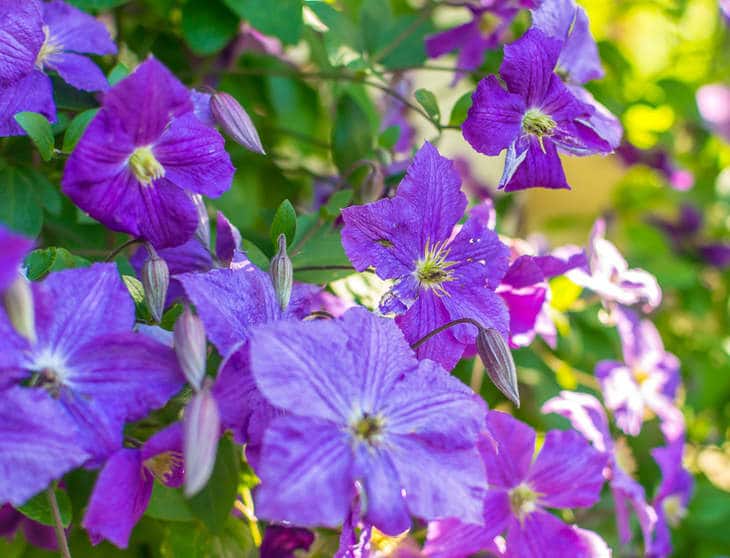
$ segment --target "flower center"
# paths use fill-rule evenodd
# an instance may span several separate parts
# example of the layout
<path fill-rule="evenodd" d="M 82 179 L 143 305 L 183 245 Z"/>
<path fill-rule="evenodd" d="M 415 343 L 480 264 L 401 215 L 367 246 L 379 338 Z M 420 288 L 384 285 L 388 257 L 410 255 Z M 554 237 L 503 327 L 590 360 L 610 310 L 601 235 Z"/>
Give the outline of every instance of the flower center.
<path fill-rule="evenodd" d="M 538 499 L 538 494 L 534 491 L 526 484 L 522 483 L 510 491 L 509 494 L 510 505 L 513 513 L 521 519 L 526 515 L 535 511 L 537 507 L 536 503 Z"/>
<path fill-rule="evenodd" d="M 372 415 L 366 412 L 364 412 L 358 419 L 351 424 L 351 430 L 358 440 L 371 444 L 378 442 L 382 437 L 384 422 L 382 417 L 378 415 Z"/>
<path fill-rule="evenodd" d="M 167 484 L 170 480 L 173 473 L 173 469 L 180 467 L 183 462 L 183 457 L 179 452 L 173 451 L 169 451 L 151 457 L 144 461 L 143 465 L 149 470 L 152 475 L 162 483 Z"/>
<path fill-rule="evenodd" d="M 431 289 L 435 291 L 439 294 L 446 294 L 442 284 L 445 282 L 453 280 L 453 273 L 449 268 L 455 263 L 447 260 L 449 250 L 445 247 L 445 243 L 437 243 L 432 246 L 427 242 L 424 255 L 416 264 L 415 275 L 421 287 Z"/>
<path fill-rule="evenodd" d="M 556 126 L 556 122 L 551 117 L 540 110 L 535 108 L 527 110 L 522 119 L 522 128 L 526 133 L 540 138 L 551 135 Z"/>
<path fill-rule="evenodd" d="M 161 178 L 165 176 L 165 169 L 155 157 L 150 146 L 143 146 L 135 149 L 130 157 L 128 161 L 131 169 L 138 181 L 144 185 L 148 185 L 153 181 Z"/>
<path fill-rule="evenodd" d="M 35 64 L 40 69 L 42 69 L 45 61 L 51 56 L 62 51 L 62 46 L 51 37 L 48 25 L 42 27 L 45 38 L 38 53 Z"/>
<path fill-rule="evenodd" d="M 671 527 L 677 527 L 681 521 L 686 515 L 686 510 L 683 506 L 679 495 L 670 495 L 662 501 L 662 507 L 668 522 Z"/>
<path fill-rule="evenodd" d="M 490 12 L 484 12 L 479 19 L 479 29 L 483 34 L 487 35 L 493 32 L 497 27 L 500 22 L 500 18 L 494 14 Z"/>
<path fill-rule="evenodd" d="M 633 367 L 632 371 L 635 381 L 641 386 L 645 381 L 649 379 L 651 374 L 647 371 L 640 367 Z"/>

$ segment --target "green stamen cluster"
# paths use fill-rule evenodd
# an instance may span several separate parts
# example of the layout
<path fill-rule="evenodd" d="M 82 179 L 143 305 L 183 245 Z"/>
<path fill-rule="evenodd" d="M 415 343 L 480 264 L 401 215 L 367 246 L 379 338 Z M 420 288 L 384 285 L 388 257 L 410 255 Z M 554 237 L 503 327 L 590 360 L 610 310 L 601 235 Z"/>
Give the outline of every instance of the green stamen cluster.
<path fill-rule="evenodd" d="M 510 505 L 513 512 L 517 517 L 521 518 L 530 513 L 535 511 L 538 498 L 538 494 L 525 483 L 519 485 L 510 491 L 509 494 Z"/>
<path fill-rule="evenodd" d="M 449 269 L 454 263 L 447 260 L 448 254 L 448 250 L 443 243 L 437 243 L 432 246 L 427 243 L 424 255 L 416 264 L 416 268 L 415 275 L 421 287 L 431 289 L 441 294 L 445 294 L 442 283 L 453 280 L 453 272 Z"/>
<path fill-rule="evenodd" d="M 148 185 L 153 181 L 165 176 L 165 168 L 158 162 L 149 146 L 143 146 L 135 149 L 129 159 L 129 165 L 136 178 L 143 184 Z"/>
<path fill-rule="evenodd" d="M 524 115 L 522 121 L 522 127 L 525 132 L 540 138 L 551 135 L 557 123 L 548 115 L 537 109 L 529 109 Z"/>
<path fill-rule="evenodd" d="M 378 441 L 382 434 L 384 423 L 382 417 L 375 415 L 371 415 L 368 413 L 364 413 L 361 417 L 352 424 L 351 428 L 356 438 L 364 442 L 373 443 Z"/>

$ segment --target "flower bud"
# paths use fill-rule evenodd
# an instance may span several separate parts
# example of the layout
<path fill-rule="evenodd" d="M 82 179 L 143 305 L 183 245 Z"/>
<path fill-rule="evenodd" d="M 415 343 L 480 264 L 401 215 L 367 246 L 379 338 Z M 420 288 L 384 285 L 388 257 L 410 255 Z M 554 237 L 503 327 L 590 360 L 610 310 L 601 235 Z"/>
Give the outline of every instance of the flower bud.
<path fill-rule="evenodd" d="M 488 375 L 496 387 L 511 401 L 519 408 L 520 405 L 516 369 L 512 355 L 508 345 L 504 338 L 497 330 L 490 328 L 480 328 L 476 341 L 476 345 L 479 356 L 485 367 Z"/>
<path fill-rule="evenodd" d="M 196 391 L 200 391 L 206 368 L 206 336 L 202 320 L 190 310 L 187 306 L 175 324 L 173 337 L 174 341 L 174 348 L 178 361 L 187 380 Z"/>
<path fill-rule="evenodd" d="M 256 153 L 265 154 L 258 133 L 246 111 L 235 98 L 228 94 L 223 92 L 217 92 L 211 96 L 210 106 L 211 112 L 215 120 L 228 135 L 235 141 L 247 149 Z"/>
<path fill-rule="evenodd" d="M 216 453 L 220 431 L 220 417 L 217 403 L 207 385 L 203 390 L 195 394 L 186 408 L 183 420 L 184 434 L 183 448 L 185 469 L 184 478 L 184 493 L 189 497 L 199 492 L 207 483 L 212 473 L 215 463 Z"/>
<path fill-rule="evenodd" d="M 370 203 L 379 200 L 385 191 L 385 186 L 384 177 L 380 165 L 376 164 L 373 164 L 371 169 L 361 186 L 361 197 L 363 203 Z"/>
<path fill-rule="evenodd" d="M 293 283 L 293 268 L 291 260 L 287 253 L 287 243 L 285 234 L 280 234 L 277 239 L 278 245 L 278 252 L 271 261 L 270 268 L 270 272 L 278 301 L 282 310 L 286 309 L 289 303 L 291 295 Z"/>
<path fill-rule="evenodd" d="M 159 323 L 162 318 L 169 282 L 169 270 L 166 262 L 155 253 L 150 256 L 142 267 L 141 276 L 141 280 L 144 288 L 146 305 L 154 320 Z"/>
<path fill-rule="evenodd" d="M 29 281 L 23 275 L 19 273 L 16 279 L 2 294 L 2 301 L 4 308 L 11 323 L 17 332 L 26 338 L 33 344 L 36 340 L 36 335 L 33 297 Z"/>
<path fill-rule="evenodd" d="M 195 236 L 207 250 L 210 245 L 210 228 L 208 212 L 201 194 L 192 194 L 191 197 L 197 211 L 198 217 L 198 224 L 195 232 Z"/>

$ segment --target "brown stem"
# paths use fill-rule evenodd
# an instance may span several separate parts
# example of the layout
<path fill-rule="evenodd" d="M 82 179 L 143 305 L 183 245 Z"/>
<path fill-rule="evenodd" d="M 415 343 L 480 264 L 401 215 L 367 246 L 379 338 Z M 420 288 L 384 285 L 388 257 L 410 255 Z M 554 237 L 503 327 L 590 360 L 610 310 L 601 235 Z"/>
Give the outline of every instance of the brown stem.
<path fill-rule="evenodd" d="M 460 319 L 454 320 L 447 323 L 434 329 L 418 340 L 411 345 L 411 349 L 415 350 L 431 338 L 451 327 L 462 324 L 470 324 L 475 326 L 479 330 L 484 329 L 480 323 L 470 318 L 462 318 Z"/>
<path fill-rule="evenodd" d="M 108 254 L 104 261 L 109 262 L 113 260 L 117 255 L 125 249 L 135 244 L 143 242 L 143 239 L 134 238 L 125 242 L 121 245 L 113 250 L 112 252 Z"/>
<path fill-rule="evenodd" d="M 58 503 L 55 494 L 54 486 L 50 486 L 47 491 L 48 498 L 51 509 L 54 522 L 54 527 L 60 551 L 60 555 L 64 558 L 71 558 L 71 555 L 62 521 Z"/>

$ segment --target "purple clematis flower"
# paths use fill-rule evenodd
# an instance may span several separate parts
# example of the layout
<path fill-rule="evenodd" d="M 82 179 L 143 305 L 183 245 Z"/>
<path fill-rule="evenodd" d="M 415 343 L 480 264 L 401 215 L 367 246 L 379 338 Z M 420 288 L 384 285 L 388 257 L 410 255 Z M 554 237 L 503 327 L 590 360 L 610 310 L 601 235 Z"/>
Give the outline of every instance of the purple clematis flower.
<path fill-rule="evenodd" d="M 60 0 L 54 0 L 48 3 L 35 0 L 4 0 L 0 5 L 0 116 L 0 136 L 26 134 L 13 118 L 18 112 L 29 111 L 41 113 L 52 122 L 56 120 L 56 111 L 53 99 L 51 81 L 44 71 L 55 71 L 68 83 L 76 88 L 88 91 L 106 91 L 109 86 L 105 77 L 98 67 L 81 53 L 102 55 L 116 53 L 116 48 L 105 26 L 93 17 Z"/>
<path fill-rule="evenodd" d="M 180 487 L 183 480 L 182 428 L 179 422 L 158 432 L 137 449 L 125 448 L 120 449 L 110 456 L 100 473 L 88 504 L 82 525 L 88 531 L 93 544 L 97 544 L 106 539 L 120 548 L 126 548 L 133 528 L 143 515 L 150 500 L 155 479 L 168 487 Z"/>
<path fill-rule="evenodd" d="M 88 268 L 55 272 L 42 282 L 32 284 L 35 326 L 31 341 L 13 331 L 4 312 L 0 311 L 0 414 L 0 500 L 18 506 L 45 487 L 54 479 L 82 464 L 96 465 L 121 447 L 123 423 L 141 419 L 151 410 L 162 406 L 180 389 L 184 380 L 172 349 L 148 337 L 131 331 L 134 321 L 134 305 L 113 264 L 96 264 Z M 22 382 L 28 382 L 29 387 L 18 386 Z"/>
<path fill-rule="evenodd" d="M 217 403 L 223 428 L 232 430 L 236 441 L 247 444 L 247 455 L 250 462 L 255 462 L 264 431 L 272 417 L 280 413 L 268 402 L 258 390 L 251 374 L 249 344 L 252 329 L 256 326 L 279 320 L 295 320 L 303 318 L 310 312 L 313 297 L 319 289 L 310 285 L 295 284 L 287 310 L 281 310 L 270 276 L 249 262 L 246 266 L 235 269 L 218 269 L 205 273 L 186 273 L 178 276 L 187 297 L 194 305 L 204 325 L 209 339 L 224 358 L 218 376 L 212 389 L 212 393 Z"/>
<path fill-rule="evenodd" d="M 290 414 L 274 419 L 265 433 L 258 474 L 262 482 L 255 495 L 256 509 L 260 517 L 307 526 L 337 526 L 348 517 L 359 488 L 365 524 L 393 536 L 411 527 L 410 514 L 426 519 L 457 517 L 466 522 L 480 523 L 486 479 L 476 446 L 477 437 L 484 428 L 485 407 L 482 400 L 433 361 L 417 359 L 394 322 L 358 308 L 349 310 L 341 319 L 303 322 L 282 321 L 256 329 L 252 335 L 251 366 L 257 387 L 272 404 Z M 318 494 L 318 506 L 311 506 L 306 495 Z"/>
<path fill-rule="evenodd" d="M 439 57 L 452 51 L 459 51 L 457 62 L 458 71 L 454 75 L 452 85 L 456 84 L 467 72 L 478 69 L 484 61 L 485 53 L 489 50 L 497 48 L 502 42 L 509 29 L 512 22 L 520 10 L 536 8 L 543 0 L 483 0 L 473 3 L 464 3 L 471 13 L 471 20 L 466 23 L 445 31 L 426 37 L 425 48 L 428 56 L 432 58 Z"/>
<path fill-rule="evenodd" d="M 547 401 L 542 408 L 542 413 L 557 413 L 570 420 L 572 427 L 579 432 L 592 444 L 594 448 L 608 456 L 608 465 L 604 472 L 609 482 L 614 502 L 617 526 L 622 544 L 628 544 L 632 537 L 628 504 L 632 506 L 639 522 L 645 546 L 650 544 L 657 518 L 654 509 L 647 503 L 644 488 L 621 466 L 622 456 L 620 449 L 611 436 L 606 414 L 600 402 L 592 395 L 564 390 L 560 395 Z"/>
<path fill-rule="evenodd" d="M 150 58 L 106 94 L 102 108 L 89 125 L 67 163 L 62 183 L 63 191 L 81 208 L 110 228 L 144 238 L 160 248 L 180 245 L 189 240 L 198 226 L 198 213 L 191 197 L 192 192 L 218 197 L 230 187 L 234 170 L 224 149 L 224 140 L 218 132 L 202 123 L 195 114 L 189 91 L 156 59 Z"/>
<path fill-rule="evenodd" d="M 0 506 L 0 537 L 4 537 L 9 540 L 13 539 L 18 531 L 22 530 L 25 539 L 32 545 L 36 547 L 52 551 L 57 551 L 58 545 L 54 527 L 42 524 L 30 519 L 8 504 Z"/>
<path fill-rule="evenodd" d="M 601 218 L 596 221 L 591 232 L 587 251 L 588 263 L 588 271 L 582 268 L 577 268 L 568 272 L 567 277 L 578 285 L 589 289 L 599 295 L 604 305 L 612 313 L 617 304 L 626 306 L 639 305 L 646 311 L 654 310 L 661 303 L 662 293 L 658 283 L 653 275 L 641 269 L 630 269 L 626 261 L 615 246 L 605 238 L 606 228 L 605 220 Z"/>
<path fill-rule="evenodd" d="M 674 403 L 680 380 L 678 359 L 673 354 L 666 352 L 659 334 L 654 325 L 648 320 L 642 319 L 632 310 L 620 306 L 616 313 L 617 325 L 622 343 L 624 362 L 603 360 L 597 363 L 595 373 L 600 383 L 606 405 L 613 413 L 617 426 L 628 435 L 639 435 L 647 411 L 652 411 L 660 418 L 663 434 L 671 442 L 684 434 L 684 418 Z"/>
<path fill-rule="evenodd" d="M 670 241 L 675 252 L 697 256 L 708 264 L 721 269 L 727 268 L 730 264 L 730 243 L 714 242 L 706 242 L 701 239 L 699 234 L 702 227 L 703 218 L 699 210 L 690 204 L 686 203 L 681 206 L 679 215 L 676 221 L 670 221 L 657 216 L 650 217 L 649 221 L 665 233 Z"/>
<path fill-rule="evenodd" d="M 483 511 L 484 527 L 462 525 L 452 521 L 431 528 L 440 531 L 459 529 L 462 542 L 460 552 L 433 554 L 450 558 L 465 557 L 472 553 L 493 547 L 495 537 L 506 530 L 506 555 L 511 557 L 532 558 L 592 557 L 593 538 L 564 523 L 542 508 L 590 507 L 599 500 L 604 480 L 602 472 L 607 462 L 607 456 L 593 448 L 575 431 L 548 431 L 544 443 L 534 463 L 535 433 L 529 426 L 504 413 L 491 411 L 487 415 L 487 427 L 494 440 L 483 439 L 480 447 L 489 480 L 489 489 L 485 498 Z"/>
<path fill-rule="evenodd" d="M 659 147 L 649 150 L 640 149 L 625 140 L 616 149 L 616 153 L 624 164 L 628 166 L 639 164 L 644 165 L 657 171 L 662 174 L 672 188 L 679 191 L 686 191 L 691 189 L 694 185 L 694 175 L 688 170 L 683 168 L 679 168 L 666 149 Z"/>
<path fill-rule="evenodd" d="M 463 135 L 477 152 L 494 156 L 507 149 L 505 167 L 498 188 L 511 191 L 534 187 L 559 188 L 569 189 L 558 154 L 558 150 L 575 155 L 584 155 L 612 152 L 611 144 L 599 136 L 589 123 L 589 119 L 595 112 L 595 107 L 578 99 L 563 83 L 554 71 L 563 44 L 561 40 L 546 35 L 534 27 L 518 40 L 504 47 L 504 60 L 500 68 L 500 75 L 509 89 L 503 89 L 495 76 L 489 76 L 479 82 L 463 128 Z"/>
<path fill-rule="evenodd" d="M 33 244 L 32 240 L 11 231 L 0 225 L 0 294 L 14 282 L 18 275 L 20 265 L 28 251 L 32 248 Z"/>
<path fill-rule="evenodd" d="M 380 304 L 380 311 L 398 313 L 396 321 L 411 344 L 434 329 L 458 318 L 470 318 L 497 330 L 506 338 L 508 330 L 508 315 L 504 304 L 494 290 L 508 268 L 508 251 L 495 233 L 487 228 L 480 217 L 472 216 L 455 233 L 455 226 L 464 213 L 468 201 L 460 189 L 460 180 L 450 160 L 442 157 L 430 143 L 426 142 L 416 155 L 394 197 L 362 206 L 351 206 L 342 211 L 343 220 L 342 241 L 346 253 L 359 272 L 373 265 L 380 278 L 397 280 Z M 470 325 L 459 325 L 437 335 L 419 347 L 417 351 L 419 358 L 431 358 L 450 371 L 466 350 L 475 351 L 476 328 Z"/>
<path fill-rule="evenodd" d="M 670 527 L 676 527 L 685 515 L 693 490 L 693 477 L 683 466 L 682 461 L 685 442 L 683 436 L 665 446 L 653 449 L 651 453 L 661 470 L 662 479 L 653 503 L 658 519 L 654 539 L 647 555 L 653 558 L 663 558 L 671 555 L 672 551 Z"/>

